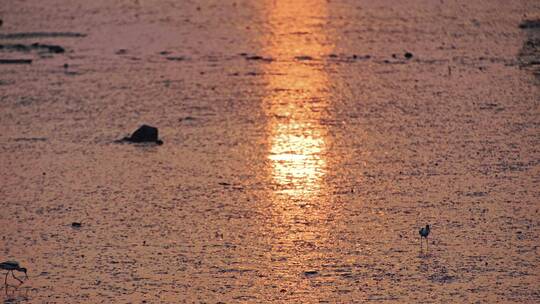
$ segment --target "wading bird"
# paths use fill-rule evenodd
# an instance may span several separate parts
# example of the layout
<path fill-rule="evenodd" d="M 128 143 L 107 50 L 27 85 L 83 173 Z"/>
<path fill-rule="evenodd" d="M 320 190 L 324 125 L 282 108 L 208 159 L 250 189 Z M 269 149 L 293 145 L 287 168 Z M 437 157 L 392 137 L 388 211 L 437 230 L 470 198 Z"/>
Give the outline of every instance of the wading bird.
<path fill-rule="evenodd" d="M 15 261 L 8 261 L 0 263 L 0 269 L 6 270 L 8 271 L 6 274 L 5 279 L 5 283 L 7 286 L 7 278 L 9 273 L 11 272 L 12 276 L 21 283 L 24 282 L 18 278 L 14 275 L 13 271 L 19 271 L 24 273 L 26 277 L 27 280 L 28 278 L 27 273 L 27 269 L 23 267 L 20 267 L 19 263 Z"/>
<path fill-rule="evenodd" d="M 422 238 L 425 238 L 426 240 L 426 250 L 428 250 L 428 236 L 430 232 L 430 227 L 428 223 L 423 229 L 422 227 L 419 231 L 420 237 L 421 251 L 422 249 Z"/>

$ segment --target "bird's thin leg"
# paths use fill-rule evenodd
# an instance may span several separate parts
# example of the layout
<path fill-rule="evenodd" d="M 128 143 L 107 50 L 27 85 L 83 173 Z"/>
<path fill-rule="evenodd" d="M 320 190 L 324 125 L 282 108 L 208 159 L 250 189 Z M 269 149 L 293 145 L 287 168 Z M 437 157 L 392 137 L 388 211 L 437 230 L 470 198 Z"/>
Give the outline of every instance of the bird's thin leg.
<path fill-rule="evenodd" d="M 13 277 L 14 278 L 20 282 L 21 284 L 24 282 L 15 276 L 13 271 L 11 272 Z"/>
<path fill-rule="evenodd" d="M 426 236 L 426 251 L 429 251 L 428 246 L 428 239 Z"/>
<path fill-rule="evenodd" d="M 7 285 L 7 279 L 9 272 L 9 270 L 6 274 L 5 279 L 5 285 Z"/>
<path fill-rule="evenodd" d="M 422 237 L 420 237 L 420 238 L 421 252 L 422 250 Z"/>

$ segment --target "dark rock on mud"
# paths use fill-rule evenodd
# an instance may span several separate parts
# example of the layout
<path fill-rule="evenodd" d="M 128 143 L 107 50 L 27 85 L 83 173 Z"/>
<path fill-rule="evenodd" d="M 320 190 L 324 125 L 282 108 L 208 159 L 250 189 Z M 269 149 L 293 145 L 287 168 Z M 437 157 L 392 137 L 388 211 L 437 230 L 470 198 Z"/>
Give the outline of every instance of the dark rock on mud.
<path fill-rule="evenodd" d="M 82 227 L 82 223 L 78 222 L 72 222 L 71 226 L 74 228 L 78 228 Z"/>
<path fill-rule="evenodd" d="M 411 59 L 413 56 L 414 55 L 410 52 L 405 52 L 404 57 L 407 59 Z"/>
<path fill-rule="evenodd" d="M 158 129 L 155 127 L 147 125 L 143 125 L 137 129 L 130 137 L 126 137 L 122 140 L 124 141 L 136 143 L 141 143 L 148 142 L 155 143 L 159 145 L 163 144 L 163 141 L 158 138 Z"/>

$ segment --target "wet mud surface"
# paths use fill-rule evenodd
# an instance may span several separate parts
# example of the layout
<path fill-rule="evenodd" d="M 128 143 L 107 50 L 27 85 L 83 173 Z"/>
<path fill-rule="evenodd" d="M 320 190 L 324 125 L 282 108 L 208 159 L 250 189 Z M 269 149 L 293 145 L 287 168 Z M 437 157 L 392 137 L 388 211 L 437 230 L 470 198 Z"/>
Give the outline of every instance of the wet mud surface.
<path fill-rule="evenodd" d="M 31 64 L 0 64 L 0 260 L 16 260 L 28 269 L 29 278 L 22 285 L 10 277 L 0 291 L 4 303 L 536 303 L 540 301 L 540 203 L 540 99 L 534 49 L 536 29 L 519 25 L 540 18 L 540 6 L 534 1 L 412 1 L 156 1 L 95 1 L 75 4 L 64 0 L 29 1 L 0 5 L 0 45 L 56 45 L 66 50 L 57 54 L 42 50 L 0 49 L 1 60 L 32 60 Z M 144 124 L 157 127 L 164 145 L 114 143 Z M 420 248 L 419 229 L 430 223 L 429 247 Z"/>

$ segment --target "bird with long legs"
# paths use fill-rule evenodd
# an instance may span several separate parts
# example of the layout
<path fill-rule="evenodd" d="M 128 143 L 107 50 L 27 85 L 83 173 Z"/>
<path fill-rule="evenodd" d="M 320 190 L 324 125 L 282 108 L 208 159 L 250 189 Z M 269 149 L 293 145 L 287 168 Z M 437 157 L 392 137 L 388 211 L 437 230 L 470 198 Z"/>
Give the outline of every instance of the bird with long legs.
<path fill-rule="evenodd" d="M 419 232 L 420 236 L 421 252 L 423 247 L 422 248 L 423 243 L 422 239 L 425 238 L 426 240 L 426 251 L 428 251 L 428 236 L 430 232 L 430 227 L 428 223 L 425 227 L 420 229 Z"/>
<path fill-rule="evenodd" d="M 0 263 L 0 269 L 4 270 L 8 270 L 7 271 L 5 278 L 5 283 L 7 286 L 7 278 L 10 272 L 15 279 L 21 283 L 23 283 L 23 281 L 14 275 L 14 271 L 18 271 L 24 273 L 26 277 L 28 280 L 27 269 L 23 267 L 21 267 L 19 263 L 15 261 L 7 261 L 5 262 Z"/>

